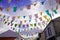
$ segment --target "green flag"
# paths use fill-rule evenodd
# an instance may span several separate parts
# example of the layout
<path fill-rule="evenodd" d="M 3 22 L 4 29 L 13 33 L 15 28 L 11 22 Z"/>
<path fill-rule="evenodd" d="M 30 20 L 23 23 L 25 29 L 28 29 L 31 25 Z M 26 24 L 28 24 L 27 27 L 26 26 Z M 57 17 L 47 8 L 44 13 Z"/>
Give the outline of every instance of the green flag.
<path fill-rule="evenodd" d="M 13 11 L 16 12 L 17 8 L 18 7 L 14 7 Z"/>
<path fill-rule="evenodd" d="M 18 24 L 15 24 L 15 28 L 17 25 Z"/>
<path fill-rule="evenodd" d="M 56 15 L 57 13 L 57 11 L 55 10 L 53 10 Z"/>
<path fill-rule="evenodd" d="M 36 23 L 34 23 L 35 28 L 36 27 Z"/>

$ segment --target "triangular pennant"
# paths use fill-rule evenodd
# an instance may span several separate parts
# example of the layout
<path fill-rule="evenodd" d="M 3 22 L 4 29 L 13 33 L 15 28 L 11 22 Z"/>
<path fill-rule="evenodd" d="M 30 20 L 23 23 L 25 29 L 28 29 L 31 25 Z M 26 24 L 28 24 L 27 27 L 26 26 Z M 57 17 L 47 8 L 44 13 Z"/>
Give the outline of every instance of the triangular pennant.
<path fill-rule="evenodd" d="M 18 25 L 20 29 L 21 25 L 21 24 Z"/>
<path fill-rule="evenodd" d="M 3 23 L 5 20 L 7 19 L 3 19 Z"/>
<path fill-rule="evenodd" d="M 11 25 L 12 26 L 13 26 L 12 22 Z"/>
<path fill-rule="evenodd" d="M 18 19 L 20 19 L 20 16 L 18 16 Z"/>
<path fill-rule="evenodd" d="M 36 6 L 36 3 L 33 5 Z"/>
<path fill-rule="evenodd" d="M 18 24 L 15 24 L 15 28 L 17 25 Z"/>
<path fill-rule="evenodd" d="M 51 18 L 52 17 L 50 13 L 49 14 L 49 10 L 46 10 L 47 16 L 48 14 Z"/>
<path fill-rule="evenodd" d="M 41 30 L 42 28 L 42 26 L 40 25 Z"/>
<path fill-rule="evenodd" d="M 26 20 L 24 20 L 24 23 L 26 23 Z"/>
<path fill-rule="evenodd" d="M 57 11 L 55 10 L 52 11 L 56 14 L 57 14 Z"/>
<path fill-rule="evenodd" d="M 47 20 L 47 16 L 46 15 L 42 17 L 45 17 L 43 18 Z"/>
<path fill-rule="evenodd" d="M 13 10 L 15 13 L 17 11 L 17 7 L 14 7 Z"/>
<path fill-rule="evenodd" d="M 18 33 L 20 33 L 20 29 L 18 29 Z"/>
<path fill-rule="evenodd" d="M 42 12 L 40 12 L 40 15 L 42 15 Z"/>
<path fill-rule="evenodd" d="M 42 17 L 40 17 L 39 20 L 42 21 Z"/>
<path fill-rule="evenodd" d="M 4 14 L 3 18 L 7 17 L 5 16 Z"/>
<path fill-rule="evenodd" d="M 8 22 L 3 23 L 6 24 Z"/>
<path fill-rule="evenodd" d="M 24 19 L 26 16 L 23 16 Z"/>
<path fill-rule="evenodd" d="M 30 9 L 31 7 L 31 5 L 27 5 L 27 9 Z"/>
<path fill-rule="evenodd" d="M 29 27 L 29 24 L 26 24 L 27 27 Z"/>
<path fill-rule="evenodd" d="M 29 15 L 29 19 L 32 19 L 32 15 Z"/>
<path fill-rule="evenodd" d="M 33 27 L 33 24 L 31 24 L 29 25 Z"/>
<path fill-rule="evenodd" d="M 8 21 L 8 26 L 10 24 Z"/>
<path fill-rule="evenodd" d="M 34 27 L 36 27 L 36 23 L 34 23 Z"/>
<path fill-rule="evenodd" d="M 12 29 L 15 30 L 15 28 Z"/>
<path fill-rule="evenodd" d="M 36 17 L 34 18 L 38 18 L 38 14 L 33 15 Z"/>
<path fill-rule="evenodd" d="M 28 21 L 31 22 L 31 20 Z"/>
<path fill-rule="evenodd" d="M 15 16 L 14 17 L 13 15 L 12 20 L 15 20 Z"/>
<path fill-rule="evenodd" d="M 37 22 L 37 19 L 35 19 L 35 22 Z"/>
<path fill-rule="evenodd" d="M 42 6 L 44 3 L 45 2 L 41 2 Z"/>
<path fill-rule="evenodd" d="M 8 20 L 10 16 L 8 16 L 7 18 Z"/>
<path fill-rule="evenodd" d="M 58 10 L 58 4 L 56 7 L 56 10 Z"/>
<path fill-rule="evenodd" d="M 22 25 L 22 21 L 20 21 L 21 26 Z"/>
<path fill-rule="evenodd" d="M 7 11 L 10 11 L 10 7 L 9 8 L 8 6 Z"/>
<path fill-rule="evenodd" d="M 23 23 L 23 28 L 25 28 L 25 25 Z"/>
<path fill-rule="evenodd" d="M 39 26 L 42 24 L 39 22 L 38 25 Z"/>
<path fill-rule="evenodd" d="M 15 20 L 11 20 L 11 24 L 13 21 Z"/>

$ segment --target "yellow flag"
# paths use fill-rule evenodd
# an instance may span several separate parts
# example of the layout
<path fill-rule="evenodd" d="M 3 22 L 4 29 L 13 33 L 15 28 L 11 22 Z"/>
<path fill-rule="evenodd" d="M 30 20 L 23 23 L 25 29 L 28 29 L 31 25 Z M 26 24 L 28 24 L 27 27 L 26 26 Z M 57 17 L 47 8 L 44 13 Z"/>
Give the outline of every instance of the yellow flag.
<path fill-rule="evenodd" d="M 33 24 L 31 24 L 29 25 L 33 27 Z"/>
<path fill-rule="evenodd" d="M 18 19 L 20 19 L 20 16 L 18 16 Z"/>
<path fill-rule="evenodd" d="M 24 20 L 24 23 L 26 23 L 26 20 Z"/>
<path fill-rule="evenodd" d="M 44 16 L 43 17 L 47 20 L 48 20 L 46 15 Z"/>
<path fill-rule="evenodd" d="M 48 21 L 46 22 L 48 22 L 52 19 L 50 18 L 46 20 Z"/>
<path fill-rule="evenodd" d="M 42 15 L 42 12 L 40 12 L 40 15 Z"/>
<path fill-rule="evenodd" d="M 33 5 L 36 6 L 36 3 Z"/>
<path fill-rule="evenodd" d="M 42 26 L 40 25 L 41 30 L 42 28 Z"/>
<path fill-rule="evenodd" d="M 7 11 L 10 11 L 10 7 L 9 8 L 8 6 Z"/>

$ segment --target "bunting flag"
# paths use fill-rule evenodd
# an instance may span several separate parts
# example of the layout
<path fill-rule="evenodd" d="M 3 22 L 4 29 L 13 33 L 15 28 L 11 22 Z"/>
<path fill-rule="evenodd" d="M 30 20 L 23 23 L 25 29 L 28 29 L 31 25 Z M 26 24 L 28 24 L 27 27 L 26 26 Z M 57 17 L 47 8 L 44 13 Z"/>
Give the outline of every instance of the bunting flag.
<path fill-rule="evenodd" d="M 4 24 L 8 23 L 6 22 L 5 20 Z"/>
<path fill-rule="evenodd" d="M 17 11 L 17 7 L 14 7 L 13 11 L 16 12 Z"/>
<path fill-rule="evenodd" d="M 42 16 L 42 12 L 40 12 L 41 17 Z"/>
<path fill-rule="evenodd" d="M 18 25 L 20 29 L 21 25 L 21 24 Z"/>
<path fill-rule="evenodd" d="M 41 30 L 42 28 L 42 26 L 40 25 Z"/>
<path fill-rule="evenodd" d="M 45 2 L 41 2 L 42 6 L 44 3 Z"/>
<path fill-rule="evenodd" d="M 38 14 L 35 14 L 35 18 L 38 18 Z"/>
<path fill-rule="evenodd" d="M 18 24 L 15 24 L 15 28 L 17 25 Z"/>
<path fill-rule="evenodd" d="M 7 17 L 5 16 L 4 14 L 3 18 Z"/>
<path fill-rule="evenodd" d="M 42 21 L 42 17 L 40 17 L 39 20 Z"/>
<path fill-rule="evenodd" d="M 34 27 L 36 27 L 36 23 L 34 23 Z"/>
<path fill-rule="evenodd" d="M 46 10 L 47 16 L 48 14 L 51 18 L 52 17 L 50 13 L 49 14 L 49 10 Z"/>
<path fill-rule="evenodd" d="M 24 23 L 26 23 L 26 20 L 24 20 Z"/>
<path fill-rule="evenodd" d="M 31 5 L 27 5 L 27 9 L 30 9 L 31 7 Z"/>
<path fill-rule="evenodd" d="M 11 26 L 13 26 L 13 23 L 11 23 Z"/>
<path fill-rule="evenodd" d="M 57 13 L 57 11 L 55 10 L 53 10 L 56 15 Z"/>
<path fill-rule="evenodd" d="M 31 22 L 31 20 L 28 21 Z"/>
<path fill-rule="evenodd" d="M 10 7 L 9 8 L 8 6 L 7 11 L 10 11 Z"/>
<path fill-rule="evenodd" d="M 33 24 L 31 24 L 29 25 L 33 27 Z"/>
<path fill-rule="evenodd" d="M 26 16 L 23 16 L 24 19 Z"/>
<path fill-rule="evenodd" d="M 11 24 L 13 21 L 15 20 L 11 20 Z"/>
<path fill-rule="evenodd" d="M 20 16 L 16 17 L 19 19 L 20 19 Z"/>
<path fill-rule="evenodd" d="M 26 24 L 27 27 L 29 27 L 29 24 Z"/>
<path fill-rule="evenodd" d="M 0 7 L 0 11 L 3 11 L 3 7 Z"/>
<path fill-rule="evenodd" d="M 24 29 L 25 27 L 24 23 L 23 25 L 22 25 Z"/>
<path fill-rule="evenodd" d="M 35 2 L 34 6 L 38 5 L 36 4 Z"/>
<path fill-rule="evenodd" d="M 58 10 L 58 4 L 56 7 L 56 10 Z"/>
<path fill-rule="evenodd" d="M 8 24 L 9 25 L 10 25 L 9 21 Z"/>
<path fill-rule="evenodd" d="M 43 16 L 46 20 L 48 20 L 47 16 L 45 16 L 47 15 Z"/>
<path fill-rule="evenodd" d="M 29 15 L 29 19 L 32 19 L 32 15 Z"/>
<path fill-rule="evenodd" d="M 15 20 L 15 16 L 14 17 L 13 15 L 12 20 Z"/>
<path fill-rule="evenodd" d="M 22 21 L 20 21 L 21 26 L 22 25 Z"/>

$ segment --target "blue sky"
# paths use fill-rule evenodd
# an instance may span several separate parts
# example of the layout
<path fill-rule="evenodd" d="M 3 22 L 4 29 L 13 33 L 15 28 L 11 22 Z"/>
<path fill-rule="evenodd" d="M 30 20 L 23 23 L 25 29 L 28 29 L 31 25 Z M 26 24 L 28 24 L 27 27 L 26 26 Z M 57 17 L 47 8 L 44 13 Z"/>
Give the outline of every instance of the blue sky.
<path fill-rule="evenodd" d="M 20 0 L 17 2 L 16 0 L 12 0 L 10 4 L 9 5 L 8 0 L 2 0 L 2 2 L 0 2 L 0 6 L 2 6 L 6 8 L 9 7 L 7 6 L 13 7 L 14 5 L 18 7 L 29 5 L 33 4 L 32 3 L 32 1 L 38 1 L 36 0 Z M 39 0 L 42 1 L 46 1 L 44 0 Z"/>

